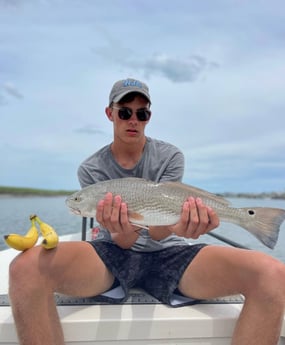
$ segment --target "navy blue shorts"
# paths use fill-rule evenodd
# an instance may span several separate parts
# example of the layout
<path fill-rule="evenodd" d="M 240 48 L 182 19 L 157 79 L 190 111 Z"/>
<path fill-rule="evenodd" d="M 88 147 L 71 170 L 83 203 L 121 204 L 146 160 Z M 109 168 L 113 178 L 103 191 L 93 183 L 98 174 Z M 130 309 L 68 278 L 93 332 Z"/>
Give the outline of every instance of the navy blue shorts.
<path fill-rule="evenodd" d="M 159 251 L 151 252 L 140 252 L 127 249 L 123 249 L 113 243 L 100 241 L 91 241 L 90 243 L 94 248 L 106 266 L 115 277 L 115 281 L 112 287 L 104 293 L 93 298 L 98 302 L 117 303 L 124 302 L 128 297 L 129 288 L 141 288 L 161 302 L 175 307 L 180 306 L 198 303 L 200 301 L 182 295 L 177 288 L 180 280 L 185 270 L 197 254 L 207 244 L 183 245 L 169 247 Z"/>

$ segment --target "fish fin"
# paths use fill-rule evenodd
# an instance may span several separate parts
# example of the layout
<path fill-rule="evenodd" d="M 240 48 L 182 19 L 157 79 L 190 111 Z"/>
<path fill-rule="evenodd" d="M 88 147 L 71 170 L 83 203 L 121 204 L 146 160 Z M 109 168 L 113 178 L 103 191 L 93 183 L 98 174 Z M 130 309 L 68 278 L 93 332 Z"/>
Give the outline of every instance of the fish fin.
<path fill-rule="evenodd" d="M 144 220 L 144 216 L 138 213 L 134 212 L 129 212 L 129 220 L 131 224 L 132 222 L 132 225 L 136 226 L 142 229 L 150 229 L 146 225 L 139 223 Z"/>
<path fill-rule="evenodd" d="M 250 221 L 248 218 L 239 224 L 252 234 L 258 239 L 265 245 L 271 249 L 274 249 L 278 239 L 281 224 L 285 219 L 285 209 L 270 208 L 262 207 L 255 208 L 243 208 L 247 213 L 250 218 Z"/>
<path fill-rule="evenodd" d="M 221 196 L 214 194 L 190 185 L 185 184 L 180 182 L 167 181 L 161 183 L 170 188 L 179 189 L 183 190 L 185 192 L 186 190 L 189 194 L 189 196 L 193 196 L 195 198 L 200 197 L 203 201 L 203 197 L 209 199 L 213 200 L 214 202 L 218 202 L 223 205 L 227 206 L 231 205 L 230 201 L 227 200 Z"/>
<path fill-rule="evenodd" d="M 131 220 L 138 221 L 142 221 L 144 218 L 144 216 L 139 213 L 135 212 L 129 212 L 128 215 L 131 223 L 133 221 Z"/>
<path fill-rule="evenodd" d="M 149 230 L 149 226 L 144 225 L 135 223 L 133 222 L 131 222 L 131 224 L 140 228 L 140 229 L 144 229 Z"/>

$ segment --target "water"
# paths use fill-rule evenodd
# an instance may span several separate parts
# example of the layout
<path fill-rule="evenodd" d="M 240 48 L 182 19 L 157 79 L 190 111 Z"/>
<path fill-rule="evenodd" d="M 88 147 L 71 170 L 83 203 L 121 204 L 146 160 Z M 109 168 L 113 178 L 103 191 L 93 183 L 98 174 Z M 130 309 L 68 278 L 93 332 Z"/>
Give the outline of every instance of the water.
<path fill-rule="evenodd" d="M 24 234 L 30 226 L 29 215 L 35 213 L 46 222 L 52 225 L 57 231 L 59 235 L 81 232 L 81 217 L 71 214 L 65 204 L 65 197 L 26 197 L 0 196 L 0 250 L 6 249 L 7 247 L 3 239 L 3 234 L 16 233 Z M 250 234 L 246 231 L 237 226 L 230 224 L 222 223 L 220 227 L 215 232 L 247 247 L 267 253 L 277 258 L 285 263 L 285 221 L 281 227 L 278 243 L 273 251 L 262 244 Z M 234 199 L 229 199 L 235 207 L 240 207 L 255 206 L 268 207 L 285 208 L 285 200 L 257 199 Z M 204 242 L 214 244 L 221 244 L 223 243 L 207 235 L 200 236 L 199 242 Z"/>
<path fill-rule="evenodd" d="M 54 227 L 59 235 L 78 232 L 81 231 L 81 224 L 82 218 L 78 216 L 71 214 L 65 204 L 65 197 L 61 196 L 57 197 L 20 197 L 6 196 L 4 197 L 0 197 L 0 250 L 7 248 L 7 247 L 3 239 L 3 235 L 11 233 L 16 233 L 25 234 L 30 226 L 29 216 L 32 214 L 37 214 L 41 219 Z"/>

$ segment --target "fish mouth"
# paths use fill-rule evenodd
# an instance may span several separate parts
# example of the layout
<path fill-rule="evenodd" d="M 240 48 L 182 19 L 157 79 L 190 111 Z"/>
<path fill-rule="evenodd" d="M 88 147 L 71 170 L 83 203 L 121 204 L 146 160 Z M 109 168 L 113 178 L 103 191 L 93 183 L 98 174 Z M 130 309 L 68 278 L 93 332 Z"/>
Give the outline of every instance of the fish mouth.
<path fill-rule="evenodd" d="M 81 215 L 81 211 L 77 208 L 69 207 L 71 212 L 74 214 L 79 215 Z"/>

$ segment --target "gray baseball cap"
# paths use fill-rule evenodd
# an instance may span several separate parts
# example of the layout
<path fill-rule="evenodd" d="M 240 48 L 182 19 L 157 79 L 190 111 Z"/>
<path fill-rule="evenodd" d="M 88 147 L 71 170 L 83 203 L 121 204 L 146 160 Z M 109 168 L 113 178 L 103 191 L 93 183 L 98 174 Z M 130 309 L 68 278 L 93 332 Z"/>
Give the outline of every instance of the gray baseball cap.
<path fill-rule="evenodd" d="M 147 98 L 150 103 L 151 103 L 148 86 L 144 83 L 138 80 L 137 80 L 129 78 L 128 79 L 120 80 L 115 83 L 112 88 L 109 97 L 109 104 L 118 102 L 126 95 L 132 92 L 136 92 L 140 93 Z"/>

